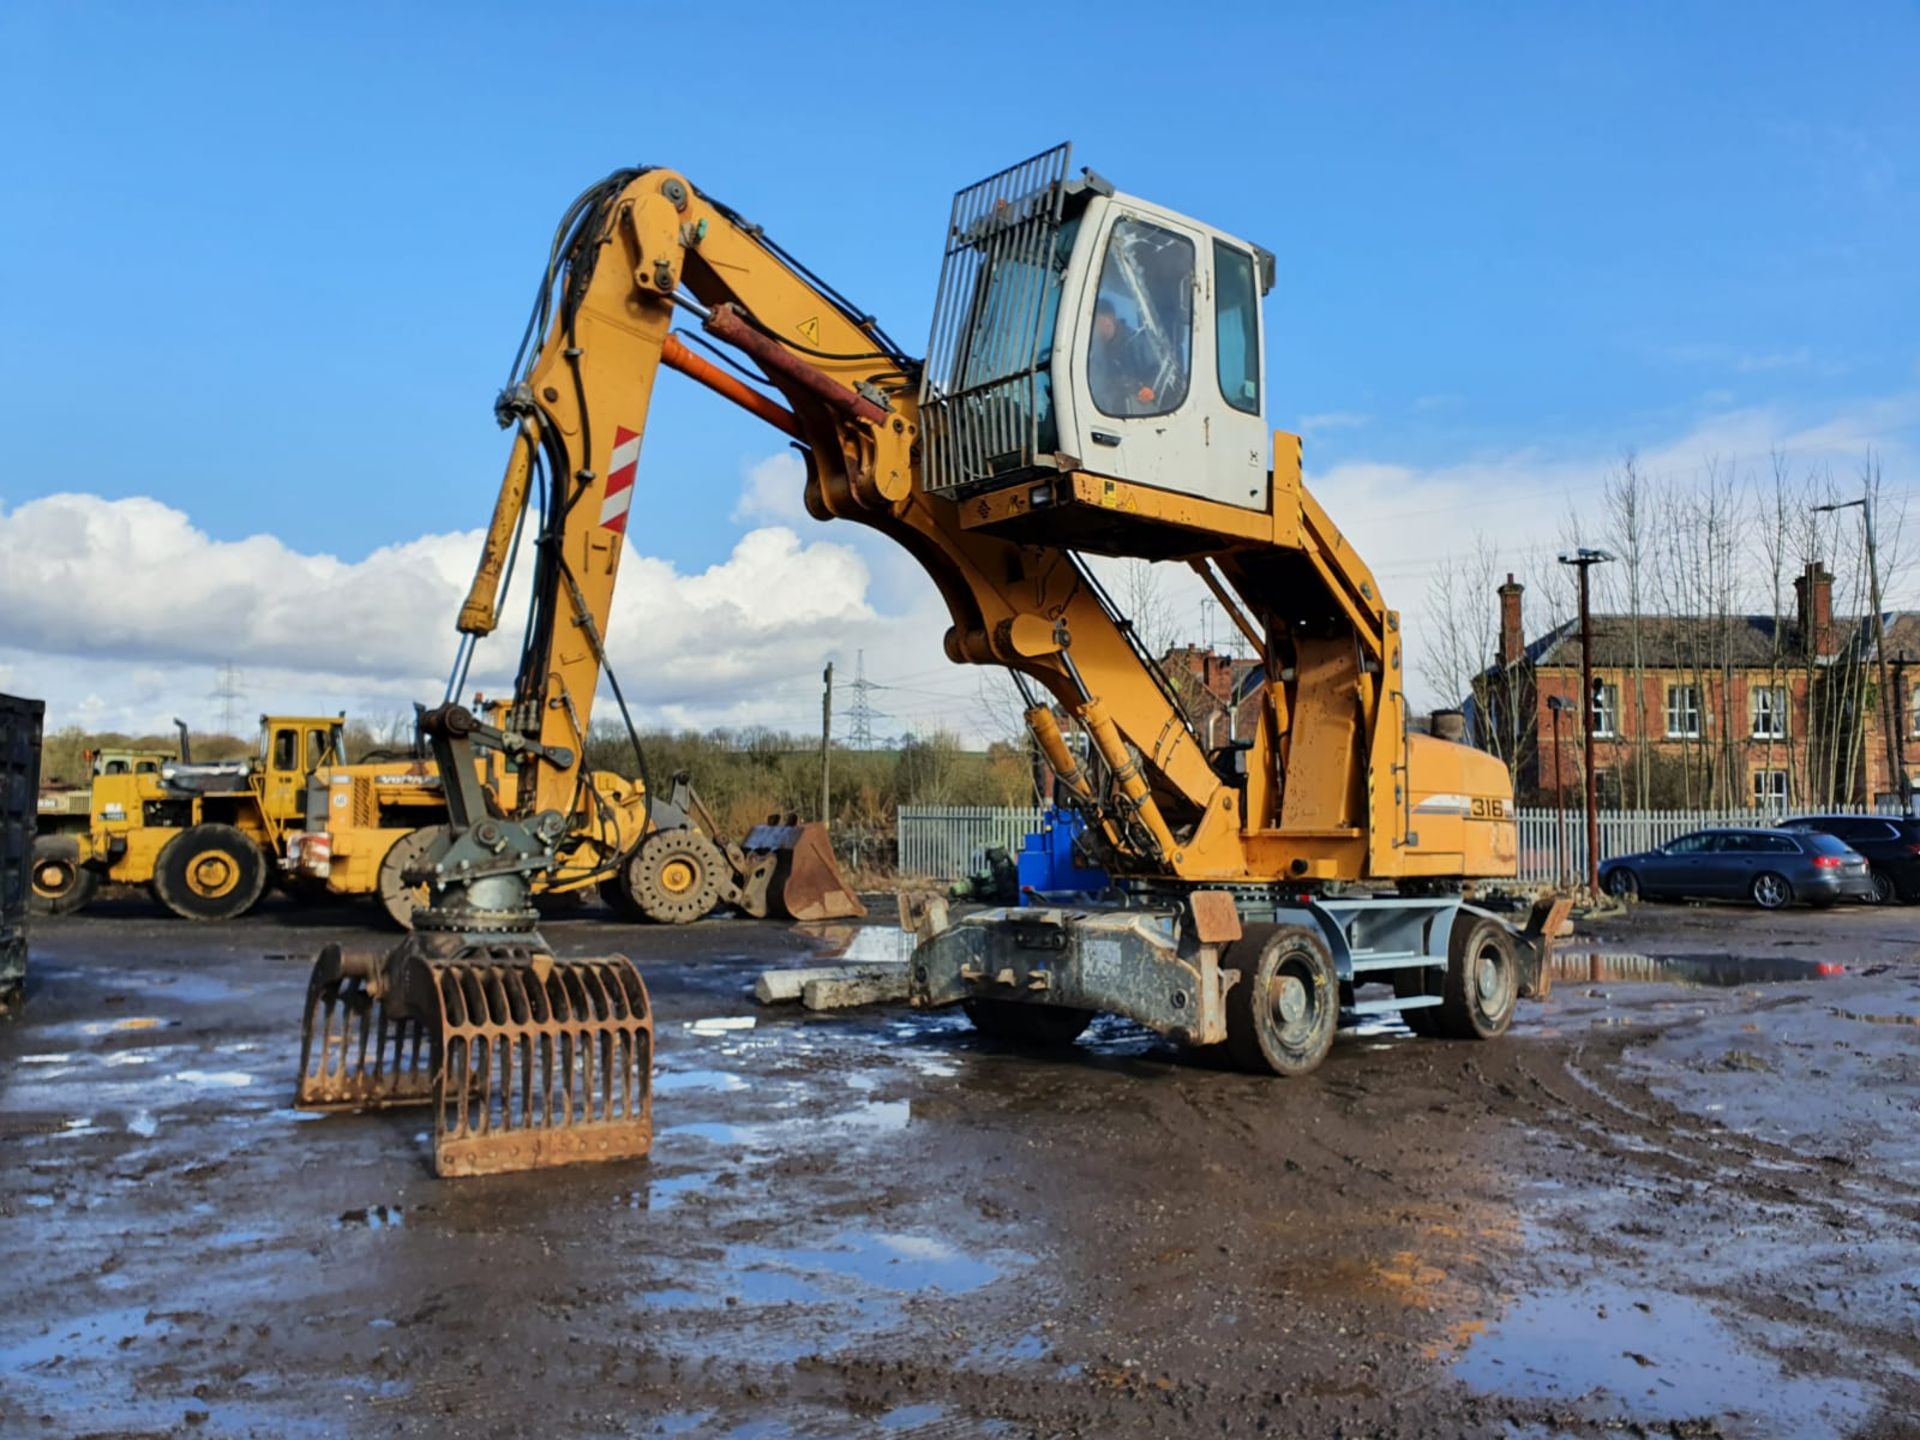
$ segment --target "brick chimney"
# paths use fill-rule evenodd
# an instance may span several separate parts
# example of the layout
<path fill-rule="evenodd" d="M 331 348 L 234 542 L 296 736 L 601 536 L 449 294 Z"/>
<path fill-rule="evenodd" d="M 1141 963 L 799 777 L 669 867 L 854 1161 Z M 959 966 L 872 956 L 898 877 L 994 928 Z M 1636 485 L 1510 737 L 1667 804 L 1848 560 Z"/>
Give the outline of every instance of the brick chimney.
<path fill-rule="evenodd" d="M 1499 657 L 1502 667 L 1510 668 L 1520 663 L 1525 651 L 1525 645 L 1522 618 L 1522 599 L 1524 588 L 1510 571 L 1505 584 L 1498 588 L 1500 608 L 1500 648 Z"/>
<path fill-rule="evenodd" d="M 1830 658 L 1835 652 L 1835 640 L 1832 616 L 1832 575 L 1820 561 L 1809 562 L 1804 574 L 1795 580 L 1796 609 L 1801 645 L 1814 658 Z"/>

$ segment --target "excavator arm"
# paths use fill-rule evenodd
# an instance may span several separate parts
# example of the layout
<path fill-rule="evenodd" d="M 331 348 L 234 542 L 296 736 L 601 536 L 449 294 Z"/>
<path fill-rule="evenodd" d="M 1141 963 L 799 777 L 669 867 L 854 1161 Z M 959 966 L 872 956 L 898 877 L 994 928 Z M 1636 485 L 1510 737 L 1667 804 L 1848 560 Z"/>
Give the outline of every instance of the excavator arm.
<path fill-rule="evenodd" d="M 669 170 L 621 172 L 583 196 L 557 244 L 545 338 L 499 403 L 517 436 L 460 629 L 479 636 L 494 628 L 515 535 L 539 483 L 547 492 L 528 648 L 512 721 L 545 752 L 578 757 L 605 659 L 603 642 L 655 379 L 663 362 L 720 392 L 795 439 L 806 462 L 806 506 L 815 517 L 851 520 L 881 531 L 908 550 L 935 582 L 953 618 L 945 649 L 954 662 L 1005 665 L 1083 726 L 1114 783 L 1110 842 L 1145 865 L 1177 872 L 1232 874 L 1238 860 L 1223 846 L 1210 862 L 1183 853 L 1203 824 L 1234 831 L 1236 793 L 1214 769 L 1177 702 L 1079 557 L 1056 547 L 1022 543 L 963 527 L 957 502 L 920 484 L 919 363 L 746 221 Z M 696 355 L 674 333 L 676 324 L 695 327 L 757 369 L 779 403 Z M 565 764 L 535 764 L 519 799 L 524 810 L 565 809 L 577 780 Z M 1045 729 L 1049 707 L 1034 704 L 1035 722 Z"/>

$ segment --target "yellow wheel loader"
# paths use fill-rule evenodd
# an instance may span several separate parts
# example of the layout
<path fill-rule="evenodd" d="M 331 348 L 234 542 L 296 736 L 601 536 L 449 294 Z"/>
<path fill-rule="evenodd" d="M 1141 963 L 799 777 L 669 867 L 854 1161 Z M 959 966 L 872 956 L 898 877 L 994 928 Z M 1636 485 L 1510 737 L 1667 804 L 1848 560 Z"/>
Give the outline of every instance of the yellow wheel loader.
<path fill-rule="evenodd" d="M 211 921 L 235 918 L 251 909 L 280 870 L 285 841 L 302 820 L 309 777 L 341 755 L 344 721 L 340 716 L 263 716 L 260 752 L 254 760 L 196 764 L 184 755 L 152 765 L 100 766 L 88 791 L 87 827 L 40 834 L 35 845 L 33 884 L 36 907 L 55 913 L 80 909 L 106 883 L 146 886 L 161 904 L 183 918 Z"/>
<path fill-rule="evenodd" d="M 1257 245 L 1072 170 L 1063 145 L 958 192 L 946 226 L 929 354 L 922 360 L 740 214 L 669 169 L 624 168 L 585 190 L 563 215 L 497 418 L 514 433 L 510 458 L 459 629 L 469 640 L 492 631 L 521 524 L 537 525 L 537 571 L 514 701 L 492 726 L 451 704 L 426 713 L 422 729 L 467 791 L 476 743 L 517 757 L 516 784 L 449 797 L 449 826 L 405 877 L 431 890 L 406 942 L 384 955 L 325 952 L 309 984 L 298 1103 L 320 1109 L 429 1102 L 440 1174 L 640 1155 L 650 1142 L 651 1017 L 638 971 L 623 957 L 561 963 L 535 930 L 530 890 L 559 864 L 579 792 L 587 716 L 602 681 L 627 714 L 602 646 L 654 386 L 663 364 L 734 400 L 797 444 L 810 515 L 871 526 L 914 556 L 949 607 L 948 659 L 1007 669 L 1028 697 L 1027 721 L 1123 897 L 1118 905 L 984 910 L 949 926 L 929 915 L 909 969 L 913 1004 L 960 1007 L 984 1030 L 1030 1040 L 1069 1041 L 1098 1011 L 1123 1015 L 1267 1075 L 1302 1075 L 1323 1060 L 1341 1023 L 1401 1011 L 1436 1035 L 1486 1040 L 1506 1030 L 1519 995 L 1542 982 L 1554 915 L 1538 910 L 1523 931 L 1463 900 L 1465 882 L 1515 874 L 1516 832 L 1508 774 L 1495 757 L 1415 732 L 1404 692 L 1402 627 L 1370 571 L 1302 481 L 1300 437 L 1268 429 L 1262 304 L 1275 264 Z M 1218 747 L 1197 731 L 1088 556 L 1179 562 L 1193 568 L 1258 657 L 1265 698 L 1253 735 Z M 658 882 L 677 896 L 705 894 L 711 855 L 663 847 Z M 749 378 L 723 371 L 682 345 L 675 326 L 698 326 Z M 1058 715 L 1085 737 L 1084 762 L 1066 741 Z"/>

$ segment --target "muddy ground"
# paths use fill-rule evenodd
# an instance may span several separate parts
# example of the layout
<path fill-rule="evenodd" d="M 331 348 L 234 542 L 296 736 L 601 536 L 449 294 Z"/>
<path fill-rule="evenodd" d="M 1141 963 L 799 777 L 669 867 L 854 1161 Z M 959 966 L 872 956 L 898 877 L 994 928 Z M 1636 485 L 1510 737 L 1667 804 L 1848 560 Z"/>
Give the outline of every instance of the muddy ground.
<path fill-rule="evenodd" d="M 746 992 L 762 968 L 814 960 L 850 936 L 724 919 L 681 930 L 621 928 L 591 912 L 546 926 L 563 954 L 624 948 L 640 962 L 659 1012 L 658 1137 L 649 1161 L 442 1183 L 431 1176 L 423 1113 L 313 1118 L 289 1109 L 309 957 L 327 940 L 367 942 L 372 918 L 270 903 L 245 924 L 195 928 L 130 901 L 38 926 L 25 1013 L 0 1026 L 1 1433 L 8 1435 L 1325 1436 L 1905 1436 L 1920 1428 L 1920 909 L 1765 915 L 1731 907 L 1648 907 L 1577 942 L 1554 993 L 1493 1045 L 1416 1041 L 1394 1026 L 1346 1035 L 1316 1076 L 1285 1084 L 1239 1075 L 1111 1021 L 1063 1053 L 1022 1053 L 979 1040 L 960 1016 L 891 1010 L 827 1017 L 758 1009 Z"/>

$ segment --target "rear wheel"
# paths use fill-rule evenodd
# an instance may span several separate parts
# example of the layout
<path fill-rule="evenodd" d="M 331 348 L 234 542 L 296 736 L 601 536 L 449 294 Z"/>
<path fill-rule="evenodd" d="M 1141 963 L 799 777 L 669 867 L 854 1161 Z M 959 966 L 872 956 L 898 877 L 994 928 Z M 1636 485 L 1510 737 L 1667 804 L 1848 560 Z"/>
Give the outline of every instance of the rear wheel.
<path fill-rule="evenodd" d="M 166 843 L 156 859 L 152 888 L 160 902 L 182 918 L 200 921 L 217 921 L 238 918 L 252 908 L 265 888 L 267 860 L 257 845 L 237 828 L 217 823 L 206 823 L 188 828 Z"/>
<path fill-rule="evenodd" d="M 1455 1039 L 1492 1039 L 1505 1032 L 1511 1023 L 1519 993 L 1519 971 L 1513 936 L 1501 922 L 1464 914 L 1457 920 L 1451 937 L 1441 1005 L 1437 1008 L 1439 1034 Z"/>
<path fill-rule="evenodd" d="M 1777 910 L 1791 903 L 1793 896 L 1791 885 L 1784 877 L 1772 872 L 1765 872 L 1755 877 L 1750 886 L 1750 895 L 1756 905 L 1767 910 Z"/>
<path fill-rule="evenodd" d="M 690 828 L 658 832 L 647 838 L 626 870 L 630 893 L 645 917 L 661 923 L 686 924 L 704 918 L 718 904 L 726 861 L 716 846 L 703 833 Z"/>
<path fill-rule="evenodd" d="M 35 839 L 32 852 L 29 906 L 33 913 L 49 915 L 68 914 L 83 908 L 99 892 L 100 872 L 78 861 L 77 846 L 66 836 L 40 836 Z"/>
<path fill-rule="evenodd" d="M 1876 868 L 1871 871 L 1872 892 L 1867 898 L 1868 903 L 1881 906 L 1895 904 L 1899 898 L 1897 888 L 1891 876 Z"/>
<path fill-rule="evenodd" d="M 1640 898 L 1640 886 L 1637 875 L 1623 866 L 1610 872 L 1605 879 L 1604 887 L 1609 894 L 1621 900 L 1634 900 Z"/>
<path fill-rule="evenodd" d="M 1093 1011 L 1069 1007 L 982 999 L 963 1001 L 963 1007 L 975 1029 L 985 1036 L 1012 1044 L 1038 1046 L 1062 1046 L 1070 1044 L 1087 1028 L 1094 1016 Z"/>
<path fill-rule="evenodd" d="M 382 860 L 378 875 L 378 899 L 389 919 L 402 930 L 411 930 L 414 910 L 427 906 L 431 896 L 430 887 L 424 882 L 409 882 L 404 879 L 404 872 L 422 862 L 433 844 L 444 832 L 444 827 L 428 826 L 409 832 L 394 843 Z"/>
<path fill-rule="evenodd" d="M 1339 979 L 1324 939 L 1315 931 L 1299 925 L 1250 925 L 1222 958 L 1221 967 L 1237 969 L 1242 977 L 1226 991 L 1227 1048 L 1240 1069 L 1286 1077 L 1302 1076 L 1316 1068 L 1330 1050 L 1339 1019 Z"/>

